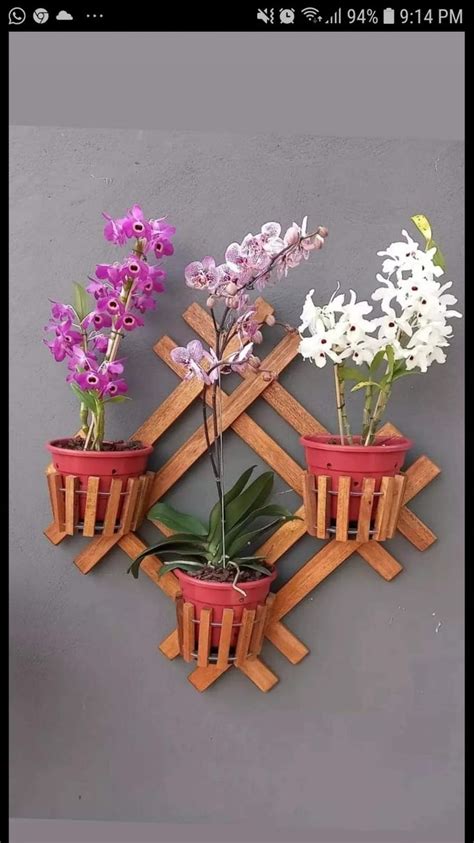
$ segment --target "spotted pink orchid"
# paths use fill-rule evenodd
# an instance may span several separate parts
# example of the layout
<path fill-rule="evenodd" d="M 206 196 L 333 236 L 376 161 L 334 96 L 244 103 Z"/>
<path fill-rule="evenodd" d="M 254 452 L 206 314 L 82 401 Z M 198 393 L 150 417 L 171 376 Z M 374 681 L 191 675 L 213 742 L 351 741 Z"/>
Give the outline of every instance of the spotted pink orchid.
<path fill-rule="evenodd" d="M 86 288 L 75 284 L 75 305 L 52 301 L 50 322 L 45 329 L 49 335 L 44 341 L 57 362 L 68 360 L 68 373 L 66 379 L 81 400 L 81 425 L 85 440 L 85 448 L 100 450 L 104 433 L 104 404 L 123 399 L 128 389 L 124 374 L 124 360 L 117 358 L 121 340 L 128 334 L 144 325 L 143 314 L 156 309 L 156 294 L 163 293 L 166 274 L 161 266 L 150 264 L 147 255 L 153 251 L 158 261 L 173 253 L 172 239 L 176 230 L 164 219 L 146 219 L 140 205 L 134 205 L 123 217 L 113 218 L 104 212 L 106 223 L 104 230 L 105 239 L 117 245 L 129 244 L 131 252 L 121 261 L 97 264 Z"/>

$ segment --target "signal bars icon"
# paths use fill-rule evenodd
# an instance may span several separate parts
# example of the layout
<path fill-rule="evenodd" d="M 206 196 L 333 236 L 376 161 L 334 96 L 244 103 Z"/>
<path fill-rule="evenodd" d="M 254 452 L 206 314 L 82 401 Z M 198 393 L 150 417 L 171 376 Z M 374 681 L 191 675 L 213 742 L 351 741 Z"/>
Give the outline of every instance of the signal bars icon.
<path fill-rule="evenodd" d="M 341 24 L 342 20 L 342 11 L 340 7 L 332 16 L 325 21 L 325 24 Z"/>

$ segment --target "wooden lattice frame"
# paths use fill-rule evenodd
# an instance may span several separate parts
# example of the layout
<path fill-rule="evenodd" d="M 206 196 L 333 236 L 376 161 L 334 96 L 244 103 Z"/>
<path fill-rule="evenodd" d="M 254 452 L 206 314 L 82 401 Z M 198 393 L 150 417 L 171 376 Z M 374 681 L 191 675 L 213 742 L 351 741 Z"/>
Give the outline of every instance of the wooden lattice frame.
<path fill-rule="evenodd" d="M 231 394 L 221 393 L 223 430 L 231 429 L 245 442 L 302 498 L 305 470 L 246 413 L 248 407 L 261 396 L 299 435 L 328 433 L 326 429 L 277 381 L 278 376 L 298 354 L 298 334 L 288 332 L 262 362 L 262 369 L 273 372 L 276 378 L 269 382 L 262 374 L 249 371 L 242 375 L 243 381 Z M 275 593 L 270 620 L 264 635 L 291 663 L 298 664 L 310 651 L 283 623 L 283 618 L 333 571 L 355 552 L 388 582 L 403 570 L 402 565 L 377 541 L 338 540 L 330 539 Z M 406 505 L 440 473 L 440 469 L 426 456 L 421 456 L 404 471 L 406 483 L 396 529 L 420 551 L 426 550 L 436 539 L 435 534 Z M 196 380 L 182 381 L 132 436 L 148 444 L 155 444 L 200 395 L 203 386 Z M 162 497 L 206 451 L 204 430 L 201 424 L 181 447 L 154 475 L 149 498 L 150 505 Z M 117 544 L 132 561 L 147 546 L 134 531 L 125 535 L 93 538 L 74 560 L 80 571 L 86 575 Z M 303 504 L 296 512 L 303 519 L 285 523 L 257 551 L 272 567 L 307 531 Z M 178 580 L 172 572 L 158 578 L 161 561 L 154 556 L 145 558 L 140 568 L 162 591 L 175 601 L 181 592 Z M 238 667 L 261 691 L 269 691 L 279 679 L 258 656 L 252 660 L 245 660 Z M 212 344 L 214 331 L 210 315 L 196 303 L 183 312 L 184 321 L 208 344 Z M 196 666 L 187 678 L 198 691 L 205 691 L 231 666 Z M 179 367 L 172 361 L 170 353 L 176 344 L 165 335 L 154 346 L 155 353 L 180 377 Z M 174 629 L 160 645 L 161 652 L 171 660 L 180 654 L 178 630 Z M 52 522 L 44 534 L 56 545 L 66 536 Z M 273 307 L 259 298 L 257 316 L 263 323 L 273 312 Z M 387 434 L 398 434 L 398 430 L 388 422 L 382 430 Z M 154 522 L 163 534 L 170 535 L 171 531 L 159 522 Z M 212 417 L 208 429 L 212 441 Z"/>

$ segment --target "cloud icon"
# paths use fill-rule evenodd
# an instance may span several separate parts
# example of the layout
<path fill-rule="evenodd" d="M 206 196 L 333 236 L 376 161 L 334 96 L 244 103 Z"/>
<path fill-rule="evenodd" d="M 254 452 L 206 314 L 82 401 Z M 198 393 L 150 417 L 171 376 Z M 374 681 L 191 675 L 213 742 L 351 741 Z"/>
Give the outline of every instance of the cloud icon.
<path fill-rule="evenodd" d="M 57 20 L 62 21 L 66 21 L 73 20 L 73 16 L 69 13 L 63 10 L 57 14 L 56 19 Z"/>

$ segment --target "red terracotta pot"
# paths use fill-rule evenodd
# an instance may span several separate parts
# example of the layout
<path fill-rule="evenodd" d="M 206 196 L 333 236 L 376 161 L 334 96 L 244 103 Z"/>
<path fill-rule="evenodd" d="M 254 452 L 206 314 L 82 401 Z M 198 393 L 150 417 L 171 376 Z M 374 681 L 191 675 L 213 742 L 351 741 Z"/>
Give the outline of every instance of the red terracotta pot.
<path fill-rule="evenodd" d="M 112 479 L 122 479 L 122 490 L 125 491 L 128 479 L 139 476 L 145 473 L 149 456 L 153 450 L 153 446 L 146 446 L 139 450 L 119 451 L 79 451 L 68 449 L 61 446 L 68 440 L 62 439 L 50 442 L 46 446 L 52 456 L 52 460 L 55 468 L 63 476 L 71 475 L 79 477 L 79 490 L 86 491 L 89 476 L 100 476 L 99 493 L 96 521 L 100 522 L 104 520 L 108 500 L 108 496 L 99 494 L 109 491 Z M 79 499 L 79 519 L 84 520 L 86 494 L 80 494 Z M 117 512 L 117 520 L 120 520 L 123 499 Z"/>
<path fill-rule="evenodd" d="M 407 452 L 413 444 L 411 440 L 400 436 L 386 437 L 382 436 L 376 437 L 375 444 L 370 446 L 362 446 L 360 436 L 353 436 L 354 445 L 344 445 L 333 435 L 310 435 L 301 437 L 300 441 L 304 446 L 308 471 L 316 476 L 324 475 L 332 478 L 332 490 L 337 492 L 339 476 L 351 476 L 351 493 L 361 493 L 362 478 L 375 478 L 375 491 L 379 491 L 382 476 L 396 476 L 403 467 Z M 360 506 L 360 497 L 355 496 L 351 498 L 349 510 L 349 521 L 357 522 Z M 331 495 L 331 517 L 335 520 L 337 508 L 337 495 Z M 371 515 L 375 517 L 377 505 L 376 497 Z"/>
<path fill-rule="evenodd" d="M 270 572 L 268 577 L 258 580 L 239 584 L 240 589 L 246 591 L 246 598 L 233 588 L 231 583 L 212 582 L 199 580 L 176 568 L 175 572 L 180 582 L 184 602 L 192 603 L 195 607 L 195 617 L 199 619 L 202 608 L 213 608 L 212 623 L 218 623 L 222 621 L 223 612 L 224 608 L 232 608 L 234 612 L 234 624 L 240 623 L 244 608 L 254 609 L 259 605 L 264 604 L 270 590 L 271 585 L 277 575 L 277 571 Z M 220 640 L 220 627 L 213 627 L 211 637 L 211 647 L 217 648 Z M 238 638 L 239 627 L 236 627 L 231 638 L 231 647 L 235 646 Z M 195 623 L 195 642 L 197 646 L 199 625 Z"/>

